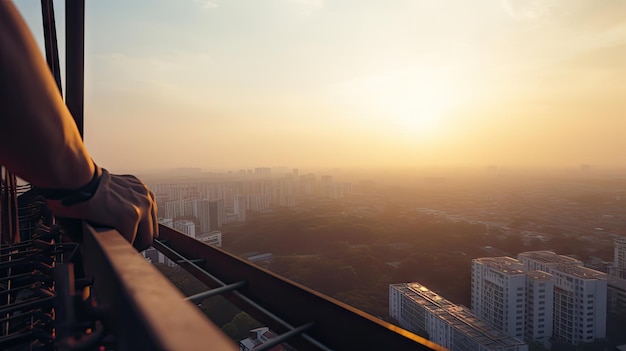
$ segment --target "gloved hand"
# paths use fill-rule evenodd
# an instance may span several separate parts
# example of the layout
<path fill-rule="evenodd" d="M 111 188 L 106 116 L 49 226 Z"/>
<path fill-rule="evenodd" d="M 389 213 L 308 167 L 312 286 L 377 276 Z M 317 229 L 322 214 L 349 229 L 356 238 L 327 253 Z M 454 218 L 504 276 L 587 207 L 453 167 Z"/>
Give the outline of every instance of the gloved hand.
<path fill-rule="evenodd" d="M 154 194 L 138 179 L 131 175 L 111 175 L 107 170 L 103 169 L 99 184 L 92 197 L 85 201 L 67 206 L 63 205 L 60 200 L 47 200 L 48 207 L 52 210 L 56 217 L 66 218 L 81 219 L 86 221 L 93 225 L 114 228 L 119 232 L 139 251 L 143 250 L 150 246 L 154 238 L 158 237 L 157 209 Z"/>

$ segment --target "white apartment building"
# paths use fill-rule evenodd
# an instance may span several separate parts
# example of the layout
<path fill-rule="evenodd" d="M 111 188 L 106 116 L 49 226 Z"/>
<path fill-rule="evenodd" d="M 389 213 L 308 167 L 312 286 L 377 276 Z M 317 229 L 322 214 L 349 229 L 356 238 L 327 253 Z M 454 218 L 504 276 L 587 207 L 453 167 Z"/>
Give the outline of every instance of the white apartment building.
<path fill-rule="evenodd" d="M 453 351 L 527 351 L 529 346 L 519 339 L 511 336 L 491 326 L 478 318 L 468 308 L 461 306 L 457 306 L 419 283 L 390 284 L 389 293 L 389 310 L 390 316 L 396 319 L 403 328 L 426 337 L 430 340 Z"/>
<path fill-rule="evenodd" d="M 244 223 L 246 219 L 247 199 L 246 195 L 238 194 L 234 196 L 234 213 L 239 217 L 239 221 Z"/>
<path fill-rule="evenodd" d="M 512 336 L 523 339 L 526 333 L 525 328 L 527 276 L 527 272 L 518 260 L 508 257 L 490 257 L 488 258 L 480 258 L 472 260 L 472 282 L 471 289 L 472 303 L 471 308 L 476 315 L 496 328 Z"/>
<path fill-rule="evenodd" d="M 166 201 L 165 204 L 164 216 L 168 218 L 174 218 L 193 215 L 193 202 L 190 200 L 175 200 L 173 201 Z"/>
<path fill-rule="evenodd" d="M 552 251 L 543 250 L 545 251 L 533 251 L 520 253 L 517 258 L 529 271 L 536 270 L 544 271 L 549 273 L 551 269 L 560 266 L 584 266 L 583 262 L 571 257 L 557 254 Z"/>
<path fill-rule="evenodd" d="M 531 271 L 527 273 L 527 287 L 526 291 L 527 297 L 526 320 L 526 338 L 538 341 L 544 345 L 544 347 L 548 347 L 553 331 L 553 313 L 554 307 L 553 303 L 554 287 L 553 276 L 548 273 L 540 271 Z"/>
<path fill-rule="evenodd" d="M 554 300 L 554 337 L 558 340 L 563 340 L 572 344 L 577 344 L 581 342 L 591 342 L 597 338 L 604 338 L 606 333 L 607 285 L 606 274 L 588 268 L 577 266 L 566 266 L 552 269 L 551 274 L 555 277 Z"/>
<path fill-rule="evenodd" d="M 193 200 L 193 214 L 197 219 L 199 223 L 199 229 L 200 233 L 207 233 L 211 231 L 211 211 L 210 200 L 206 199 L 200 199 L 196 200 Z"/>
<path fill-rule="evenodd" d="M 529 269 L 540 269 L 552 275 L 554 284 L 553 303 L 553 337 L 557 340 L 576 345 L 581 342 L 592 342 L 598 338 L 604 338 L 606 334 L 607 288 L 607 274 L 581 266 L 581 261 L 549 251 L 535 251 L 518 254 L 518 259 Z"/>
<path fill-rule="evenodd" d="M 626 237 L 619 237 L 614 239 L 614 267 L 626 270 Z"/>
<path fill-rule="evenodd" d="M 608 296 L 607 303 L 608 311 L 615 313 L 619 313 L 626 314 L 626 279 L 623 279 L 609 275 L 607 283 L 607 290 Z"/>
<path fill-rule="evenodd" d="M 182 233 L 194 238 L 195 238 L 195 224 L 193 221 L 189 220 L 176 220 L 174 223 L 174 228 Z"/>
<path fill-rule="evenodd" d="M 619 237 L 614 239 L 614 260 L 613 267 L 610 268 L 610 273 L 615 276 L 626 280 L 626 237 Z"/>
<path fill-rule="evenodd" d="M 205 243 L 212 246 L 221 247 L 222 245 L 222 235 L 221 231 L 212 231 L 212 232 L 200 234 L 196 236 L 196 239 Z"/>

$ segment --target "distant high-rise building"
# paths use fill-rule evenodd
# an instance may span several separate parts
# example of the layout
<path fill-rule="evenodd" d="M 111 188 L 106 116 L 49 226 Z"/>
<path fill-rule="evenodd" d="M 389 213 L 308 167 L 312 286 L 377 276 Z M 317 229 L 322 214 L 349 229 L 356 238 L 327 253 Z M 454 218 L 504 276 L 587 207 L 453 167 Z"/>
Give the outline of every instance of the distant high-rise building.
<path fill-rule="evenodd" d="M 168 194 L 156 193 L 155 194 L 155 200 L 157 207 L 157 213 L 158 217 L 166 217 L 165 210 L 165 204 L 168 200 L 169 199 L 167 195 Z"/>
<path fill-rule="evenodd" d="M 527 285 L 526 332 L 526 338 L 540 342 L 547 347 L 553 334 L 553 311 L 554 307 L 553 303 L 554 285 L 553 276 L 546 272 L 534 270 L 527 273 Z"/>
<path fill-rule="evenodd" d="M 510 335 L 523 339 L 525 334 L 527 272 L 518 260 L 508 257 L 490 257 L 488 258 L 480 258 L 472 260 L 472 288 L 471 292 L 472 310 L 477 316 L 486 321 L 498 329 Z"/>
<path fill-rule="evenodd" d="M 210 205 L 211 225 L 210 224 L 211 231 L 215 231 L 222 228 L 225 215 L 225 207 L 223 199 L 219 199 L 215 201 L 211 201 Z"/>
<path fill-rule="evenodd" d="M 305 196 L 311 196 L 315 195 L 316 183 L 317 182 L 316 177 L 314 174 L 308 174 L 300 176 L 299 184 L 300 188 L 300 195 Z"/>
<path fill-rule="evenodd" d="M 332 175 L 322 175 L 320 181 L 320 195 L 323 197 L 327 198 L 332 197 L 333 189 Z"/>
<path fill-rule="evenodd" d="M 606 337 L 607 289 L 607 274 L 584 267 L 581 261 L 549 251 L 522 252 L 518 256 L 519 261 L 528 269 L 539 269 L 552 275 L 554 284 L 553 303 L 553 339 L 576 345 L 581 342 L 591 342 L 595 339 Z"/>
<path fill-rule="evenodd" d="M 269 195 L 263 194 L 252 194 L 250 195 L 245 195 L 246 199 L 245 203 L 246 205 L 246 210 L 249 210 L 251 212 L 258 212 L 266 209 L 270 207 Z"/>
<path fill-rule="evenodd" d="M 271 176 L 271 168 L 267 167 L 256 167 L 254 171 L 255 176 L 266 177 L 266 178 Z"/>
<path fill-rule="evenodd" d="M 614 276 L 608 276 L 607 287 L 607 294 L 608 292 L 607 303 L 608 311 L 614 313 L 619 314 L 626 315 L 626 279 L 619 278 Z"/>
<path fill-rule="evenodd" d="M 581 342 L 591 342 L 596 339 L 605 337 L 606 329 L 607 283 L 606 274 L 584 267 L 581 261 L 549 251 L 520 252 L 517 260 L 509 257 L 497 257 L 474 259 L 472 263 L 472 310 L 481 318 L 500 330 L 517 337 L 523 337 L 542 342 L 546 347 L 551 339 L 576 345 Z"/>
<path fill-rule="evenodd" d="M 221 228 L 223 223 L 224 215 L 224 200 L 211 201 L 207 199 L 194 200 L 194 215 L 198 220 L 200 233 L 207 233 Z"/>
<path fill-rule="evenodd" d="M 176 200 L 170 201 L 165 202 L 165 218 L 173 218 L 175 219 L 181 217 L 189 216 L 193 215 L 193 201 L 189 200 Z"/>
<path fill-rule="evenodd" d="M 297 193 L 296 186 L 294 179 L 286 177 L 278 180 L 277 184 L 279 188 L 278 197 L 278 205 L 283 206 L 291 207 L 295 206 L 296 202 L 296 197 Z"/>
<path fill-rule="evenodd" d="M 222 233 L 219 231 L 212 231 L 210 232 L 197 235 L 196 238 L 197 239 L 208 244 L 213 246 L 220 247 L 222 246 Z"/>
<path fill-rule="evenodd" d="M 241 222 L 245 222 L 246 218 L 247 199 L 247 195 L 238 194 L 234 196 L 234 213 L 239 216 L 239 221 Z"/>
<path fill-rule="evenodd" d="M 619 237 L 614 239 L 614 260 L 613 265 L 610 270 L 610 273 L 615 276 L 626 280 L 626 237 Z"/>
<path fill-rule="evenodd" d="M 197 219 L 199 223 L 199 229 L 200 233 L 207 233 L 211 231 L 211 225 L 210 227 L 211 222 L 210 213 L 210 201 L 207 199 L 203 199 L 201 200 L 196 200 L 193 202 L 194 210 L 194 215 Z"/>
<path fill-rule="evenodd" d="M 176 220 L 174 223 L 174 228 L 182 233 L 194 238 L 195 238 L 195 224 L 193 221 L 189 220 Z"/>
<path fill-rule="evenodd" d="M 571 257 L 557 254 L 551 251 L 531 251 L 529 252 L 525 252 L 518 254 L 518 260 L 525 266 L 527 270 L 538 270 L 550 273 L 550 269 L 563 266 L 584 266 L 583 262 Z"/>
<path fill-rule="evenodd" d="M 389 293 L 389 313 L 391 317 L 397 320 L 402 327 L 410 331 L 424 336 L 436 343 L 453 351 L 459 350 L 494 351 L 527 351 L 529 346 L 522 341 L 501 331 L 481 320 L 465 307 L 456 305 L 435 293 L 419 283 L 390 284 Z"/>

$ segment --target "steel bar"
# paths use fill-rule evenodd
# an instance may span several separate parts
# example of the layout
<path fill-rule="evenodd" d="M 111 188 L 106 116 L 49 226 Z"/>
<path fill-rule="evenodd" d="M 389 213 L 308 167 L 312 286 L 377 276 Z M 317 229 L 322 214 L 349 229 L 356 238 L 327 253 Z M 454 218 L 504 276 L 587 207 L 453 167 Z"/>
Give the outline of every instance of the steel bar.
<path fill-rule="evenodd" d="M 46 297 L 29 299 L 25 301 L 18 303 L 14 303 L 0 307 L 0 314 L 11 313 L 16 311 L 25 310 L 29 310 L 33 308 L 39 308 L 48 304 L 51 306 L 54 296 L 48 296 Z"/>
<path fill-rule="evenodd" d="M 59 55 L 57 36 L 54 11 L 53 0 L 41 0 L 41 4 L 43 24 L 45 49 L 46 59 L 51 72 L 54 78 L 60 93 L 62 94 L 61 76 L 60 72 Z"/>
<path fill-rule="evenodd" d="M 205 262 L 205 260 L 203 259 L 194 259 L 190 260 L 179 260 L 175 262 L 180 263 L 189 263 L 200 264 L 204 264 Z"/>
<path fill-rule="evenodd" d="M 220 329 L 209 322 L 193 304 L 183 301 L 184 297 L 154 266 L 149 263 L 118 233 L 111 229 L 95 229 L 84 223 L 83 232 L 82 256 L 87 279 L 94 279 L 93 291 L 98 304 L 106 311 L 105 326 L 115 334 L 117 342 L 115 350 L 236 350 L 236 345 L 223 334 Z"/>
<path fill-rule="evenodd" d="M 65 7 L 66 37 L 66 104 L 75 121 L 82 138 L 84 135 L 84 33 L 85 23 L 84 19 L 85 7 L 85 0 L 65 0 Z"/>
<path fill-rule="evenodd" d="M 31 272 L 24 273 L 8 276 L 4 277 L 0 277 L 0 282 L 7 280 L 13 279 L 15 280 L 23 278 L 32 277 L 34 277 L 38 271 L 33 271 Z"/>
<path fill-rule="evenodd" d="M 37 315 L 37 319 L 42 319 L 48 322 L 52 321 L 52 316 L 49 314 L 37 309 L 33 309 L 26 311 L 22 311 L 21 310 L 19 314 L 14 314 L 8 317 L 0 319 L 0 323 L 4 323 L 11 320 L 16 319 L 22 319 L 26 317 L 30 317 L 32 315 Z"/>
<path fill-rule="evenodd" d="M 235 283 L 231 284 L 218 288 L 213 289 L 193 295 L 185 298 L 185 299 L 194 303 L 199 303 L 204 300 L 211 297 L 223 294 L 223 293 L 231 291 L 243 286 L 247 283 L 242 281 Z"/>

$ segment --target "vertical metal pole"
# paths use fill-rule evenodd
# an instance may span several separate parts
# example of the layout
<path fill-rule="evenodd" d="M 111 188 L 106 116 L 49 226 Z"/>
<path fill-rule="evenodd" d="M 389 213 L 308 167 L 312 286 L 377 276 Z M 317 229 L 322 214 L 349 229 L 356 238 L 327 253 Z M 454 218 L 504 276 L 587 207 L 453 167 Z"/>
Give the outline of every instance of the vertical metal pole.
<path fill-rule="evenodd" d="M 62 94 L 61 76 L 60 72 L 59 55 L 57 37 L 55 20 L 53 0 L 41 0 L 42 16 L 43 22 L 44 36 L 46 59 L 49 67 L 54 78 L 60 93 Z"/>
<path fill-rule="evenodd" d="M 83 128 L 84 112 L 84 12 L 85 4 L 84 0 L 65 0 L 66 28 L 66 104 L 75 121 L 81 136 L 84 136 Z"/>

